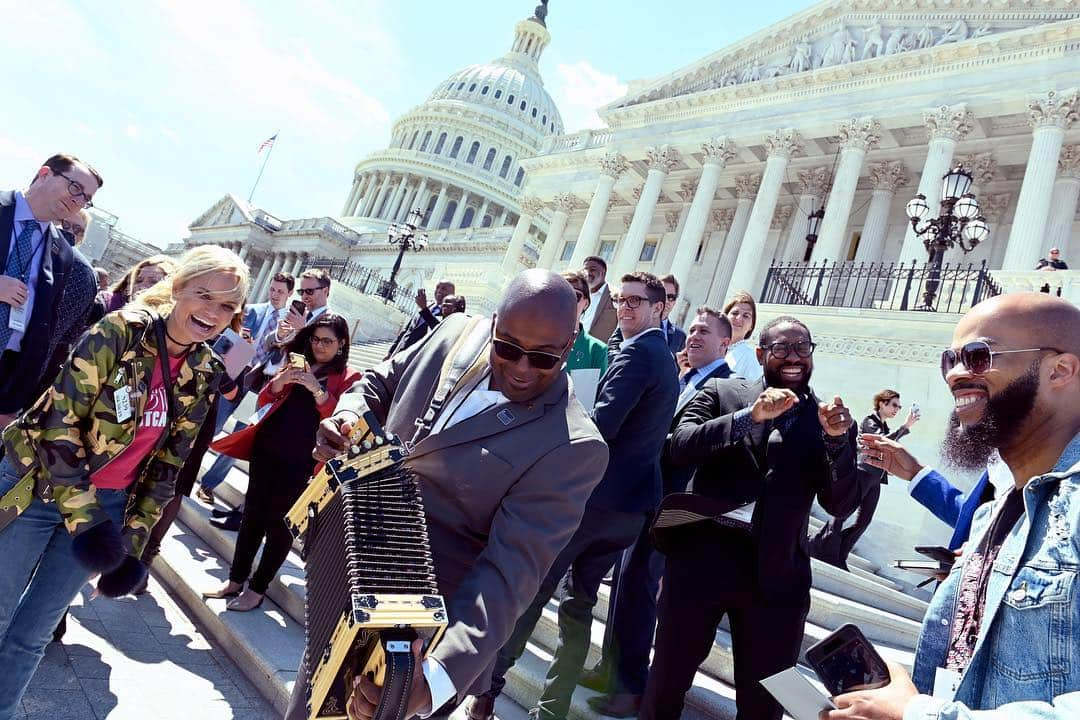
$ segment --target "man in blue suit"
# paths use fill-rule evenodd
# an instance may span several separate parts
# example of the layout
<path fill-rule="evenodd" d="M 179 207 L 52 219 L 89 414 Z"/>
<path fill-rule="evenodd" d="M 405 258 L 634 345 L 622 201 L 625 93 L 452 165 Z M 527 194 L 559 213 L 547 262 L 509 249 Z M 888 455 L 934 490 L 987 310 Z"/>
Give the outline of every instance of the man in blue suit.
<path fill-rule="evenodd" d="M 559 606 L 560 638 L 534 718 L 565 720 L 588 651 L 593 609 L 604 574 L 618 561 L 623 551 L 636 541 L 661 498 L 663 486 L 660 458 L 680 391 L 675 362 L 659 328 L 666 297 L 663 284 L 652 274 L 637 272 L 624 275 L 618 295 L 614 297 L 619 326 L 626 340 L 601 379 L 592 417 L 610 450 L 607 470 L 588 501 L 581 525 L 552 565 L 532 603 L 519 619 L 509 641 L 501 649 L 493 671 L 491 688 L 469 706 L 470 719 L 491 718 L 495 700 L 505 684 L 505 675 L 521 654 L 542 612 L 562 578 L 570 571 L 568 593 Z"/>

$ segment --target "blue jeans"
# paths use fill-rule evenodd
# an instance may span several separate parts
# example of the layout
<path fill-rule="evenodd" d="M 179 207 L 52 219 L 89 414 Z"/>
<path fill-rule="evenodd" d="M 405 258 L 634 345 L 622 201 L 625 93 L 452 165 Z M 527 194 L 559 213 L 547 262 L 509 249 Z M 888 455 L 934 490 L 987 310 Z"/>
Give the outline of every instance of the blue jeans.
<path fill-rule="evenodd" d="M 91 573 L 79 564 L 71 554 L 72 537 L 66 529 L 55 504 L 34 499 L 26 511 L 0 532 L 0 626 L 0 720 L 11 720 L 16 717 L 23 694 L 36 670 L 58 622 L 83 585 L 91 579 Z M 110 518 L 121 525 L 128 494 L 126 490 L 98 490 L 97 498 Z M 0 461 L 0 495 L 6 493 L 17 481 L 14 467 L 5 459 Z"/>

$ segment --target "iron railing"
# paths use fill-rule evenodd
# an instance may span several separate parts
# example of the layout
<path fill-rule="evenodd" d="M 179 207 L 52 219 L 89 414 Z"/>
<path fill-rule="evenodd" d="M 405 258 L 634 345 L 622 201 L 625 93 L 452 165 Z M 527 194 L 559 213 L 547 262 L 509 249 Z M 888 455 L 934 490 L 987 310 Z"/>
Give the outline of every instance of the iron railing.
<path fill-rule="evenodd" d="M 305 264 L 304 269 L 324 269 L 335 282 L 340 282 L 364 294 L 376 296 L 392 304 L 408 316 L 417 311 L 414 295 L 408 290 L 400 286 L 394 286 L 390 299 L 386 298 L 388 282 L 376 269 L 363 266 L 346 258 L 312 258 Z"/>
<path fill-rule="evenodd" d="M 827 262 L 808 264 L 797 262 L 775 263 L 769 268 L 759 302 L 780 304 L 955 313 L 963 313 L 986 298 L 1001 294 L 1001 288 L 992 278 L 984 261 L 980 264 L 944 264 L 937 268 L 930 264 Z"/>

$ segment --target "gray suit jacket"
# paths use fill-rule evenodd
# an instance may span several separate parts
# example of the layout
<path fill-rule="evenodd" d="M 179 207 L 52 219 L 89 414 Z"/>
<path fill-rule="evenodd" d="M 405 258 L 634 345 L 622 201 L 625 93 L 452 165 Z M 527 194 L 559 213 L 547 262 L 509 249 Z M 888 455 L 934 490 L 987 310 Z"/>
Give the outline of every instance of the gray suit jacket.
<path fill-rule="evenodd" d="M 433 656 L 447 669 L 460 698 L 487 689 L 490 666 L 554 560 L 578 527 L 588 498 L 606 470 L 608 447 L 578 401 L 569 399 L 567 375 L 561 372 L 547 391 L 530 403 L 501 404 L 418 441 L 405 463 L 419 475 L 440 591 L 447 601 L 450 626 Z M 426 413 L 448 354 L 470 319 L 457 313 L 443 320 L 437 329 L 420 342 L 372 368 L 340 401 L 337 409 L 372 410 L 389 431 L 407 440 L 414 436 L 416 419 Z M 480 322 L 475 332 L 490 333 L 490 324 Z M 487 355 L 490 346 L 486 343 L 480 353 Z"/>

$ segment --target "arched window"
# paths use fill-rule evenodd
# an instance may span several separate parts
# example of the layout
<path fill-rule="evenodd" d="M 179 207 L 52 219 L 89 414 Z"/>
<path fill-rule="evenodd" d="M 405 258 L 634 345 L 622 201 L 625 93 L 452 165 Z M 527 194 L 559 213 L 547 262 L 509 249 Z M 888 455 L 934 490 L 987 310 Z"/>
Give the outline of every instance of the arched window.
<path fill-rule="evenodd" d="M 526 101 L 522 100 L 519 105 L 519 109 L 524 112 L 526 108 Z"/>
<path fill-rule="evenodd" d="M 547 119 L 546 114 L 542 116 L 542 125 L 547 125 Z"/>
<path fill-rule="evenodd" d="M 536 118 L 538 113 L 537 109 L 538 108 L 534 107 L 531 112 L 531 114 L 532 118 Z"/>
<path fill-rule="evenodd" d="M 449 227 L 457 208 L 457 200 L 453 200 L 448 203 L 442 219 L 439 223 L 438 229 L 445 229 Z"/>
<path fill-rule="evenodd" d="M 515 97 L 512 93 L 510 96 L 509 94 L 507 101 L 508 105 L 513 105 L 515 98 Z"/>
<path fill-rule="evenodd" d="M 466 209 L 464 214 L 459 228 L 467 228 L 471 226 L 474 217 L 476 212 L 474 208 L 470 207 Z"/>
<path fill-rule="evenodd" d="M 482 87 L 481 94 L 483 95 L 487 95 L 489 90 L 489 87 L 490 86 L 486 85 Z"/>
<path fill-rule="evenodd" d="M 472 83 L 469 88 L 469 92 L 474 92 L 477 86 L 477 84 L 476 83 Z"/>
<path fill-rule="evenodd" d="M 511 155 L 507 155 L 504 159 L 499 174 L 499 178 L 506 178 L 508 174 L 512 161 Z"/>
<path fill-rule="evenodd" d="M 468 154 L 466 160 L 467 163 L 472 164 L 474 163 L 480 147 L 480 143 L 478 141 L 474 141 L 471 146 Z"/>
<path fill-rule="evenodd" d="M 515 177 L 514 184 L 519 187 L 521 186 L 524 179 L 525 172 L 523 168 L 519 168 Z"/>
<path fill-rule="evenodd" d="M 497 99 L 501 98 L 502 93 L 502 89 L 497 89 L 494 94 L 494 98 Z"/>
<path fill-rule="evenodd" d="M 458 135 L 452 146 L 450 153 L 450 158 L 457 158 L 461 148 L 463 141 L 463 137 Z"/>
<path fill-rule="evenodd" d="M 419 130 L 415 131 L 409 144 L 408 149 L 412 150 L 415 146 L 419 135 Z"/>
<path fill-rule="evenodd" d="M 422 226 L 426 228 L 429 224 L 434 207 L 438 199 L 438 196 L 433 194 L 428 203 L 422 219 Z"/>
<path fill-rule="evenodd" d="M 431 136 L 432 134 L 430 130 L 425 133 L 419 151 L 421 152 L 425 152 L 430 142 Z"/>
<path fill-rule="evenodd" d="M 463 81 L 458 84 L 457 89 L 460 90 L 464 88 L 465 83 Z"/>
<path fill-rule="evenodd" d="M 486 156 L 483 166 L 483 170 L 490 170 L 494 162 L 496 155 L 496 148 L 490 148 Z"/>
<path fill-rule="evenodd" d="M 440 135 L 436 143 L 435 147 L 433 151 L 434 154 L 439 154 L 442 152 L 445 142 L 447 138 L 447 133 L 443 132 Z"/>
<path fill-rule="evenodd" d="M 481 227 L 484 228 L 490 227 L 493 223 L 493 219 L 491 215 L 485 214 L 481 222 Z"/>

